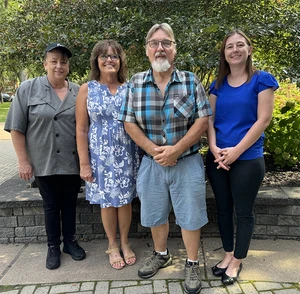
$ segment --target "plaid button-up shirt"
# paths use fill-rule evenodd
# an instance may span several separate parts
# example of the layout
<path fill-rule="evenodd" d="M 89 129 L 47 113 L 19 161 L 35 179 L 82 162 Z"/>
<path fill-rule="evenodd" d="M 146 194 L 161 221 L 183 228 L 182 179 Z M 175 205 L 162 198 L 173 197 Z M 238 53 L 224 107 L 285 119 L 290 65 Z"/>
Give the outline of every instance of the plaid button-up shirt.
<path fill-rule="evenodd" d="M 196 75 L 191 72 L 174 69 L 169 83 L 168 83 L 163 97 L 161 92 L 155 83 L 151 68 L 150 70 L 136 74 L 132 77 L 129 83 L 126 98 L 120 110 L 119 120 L 129 122 L 136 123 L 144 132 L 149 139 L 159 146 L 168 145 L 174 145 L 183 138 L 196 119 L 213 114 L 204 89 Z M 201 148 L 201 142 L 199 141 L 184 152 L 181 156 L 185 156 Z"/>

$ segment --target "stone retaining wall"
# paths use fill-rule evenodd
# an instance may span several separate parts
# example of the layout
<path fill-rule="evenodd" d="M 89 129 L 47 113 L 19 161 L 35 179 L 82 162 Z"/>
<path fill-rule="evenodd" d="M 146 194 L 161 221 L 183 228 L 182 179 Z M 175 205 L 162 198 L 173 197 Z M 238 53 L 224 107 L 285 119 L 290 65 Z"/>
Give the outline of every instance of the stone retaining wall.
<path fill-rule="evenodd" d="M 280 188 L 265 188 L 260 190 L 255 207 L 255 218 L 256 226 L 253 238 L 268 239 L 287 239 L 300 240 L 300 188 L 282 187 Z M 44 218 L 41 198 L 36 196 L 31 199 L 27 194 L 25 199 L 19 200 L 15 198 L 9 201 L 0 201 L 0 243 L 21 243 L 46 242 L 46 235 L 44 225 Z M 84 193 L 79 194 L 77 213 L 77 238 L 86 240 L 106 238 L 100 216 L 100 209 L 98 205 L 90 205 L 84 198 Z M 219 236 L 217 222 L 215 203 L 212 193 L 208 187 L 207 198 L 207 206 L 209 219 L 209 223 L 202 228 L 202 236 Z M 143 237 L 150 236 L 150 232 L 149 228 L 142 227 L 140 223 L 139 206 L 139 200 L 133 201 L 133 216 L 130 231 L 130 237 L 134 237 L 138 238 Z M 175 223 L 175 217 L 171 212 L 170 219 L 170 237 L 176 237 L 180 236 L 180 229 Z"/>

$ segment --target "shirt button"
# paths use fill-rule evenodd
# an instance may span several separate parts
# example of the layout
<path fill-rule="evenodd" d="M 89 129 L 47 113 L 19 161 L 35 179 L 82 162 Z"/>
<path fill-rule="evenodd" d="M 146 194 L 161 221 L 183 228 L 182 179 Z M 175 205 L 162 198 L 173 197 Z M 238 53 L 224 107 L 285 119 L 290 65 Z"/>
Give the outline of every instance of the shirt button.
<path fill-rule="evenodd" d="M 57 153 L 60 153 L 60 150 L 57 150 Z"/>
<path fill-rule="evenodd" d="M 56 134 L 56 137 L 59 137 L 59 134 Z"/>

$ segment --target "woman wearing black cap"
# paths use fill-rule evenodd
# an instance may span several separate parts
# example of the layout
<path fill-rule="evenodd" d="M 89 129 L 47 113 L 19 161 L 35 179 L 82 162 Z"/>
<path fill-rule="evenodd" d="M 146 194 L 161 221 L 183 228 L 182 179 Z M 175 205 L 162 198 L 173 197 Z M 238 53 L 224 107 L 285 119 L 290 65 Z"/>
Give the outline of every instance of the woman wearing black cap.
<path fill-rule="evenodd" d="M 86 255 L 84 250 L 80 247 L 75 239 L 77 196 L 80 188 L 81 180 L 79 174 L 78 155 L 76 150 L 75 101 L 78 92 L 79 86 L 67 80 L 66 77 L 69 72 L 69 58 L 73 55 L 67 47 L 59 43 L 52 43 L 47 46 L 45 53 L 44 65 L 47 75 L 24 81 L 17 90 L 16 95 L 11 105 L 5 124 L 5 130 L 11 133 L 12 141 L 18 158 L 19 174 L 22 179 L 29 180 L 34 176 L 41 195 L 42 196 L 45 215 L 45 223 L 48 245 L 48 252 L 45 266 L 49 269 L 54 269 L 60 267 L 60 247 L 62 234 L 64 243 L 63 252 L 70 254 L 74 260 L 83 260 Z"/>

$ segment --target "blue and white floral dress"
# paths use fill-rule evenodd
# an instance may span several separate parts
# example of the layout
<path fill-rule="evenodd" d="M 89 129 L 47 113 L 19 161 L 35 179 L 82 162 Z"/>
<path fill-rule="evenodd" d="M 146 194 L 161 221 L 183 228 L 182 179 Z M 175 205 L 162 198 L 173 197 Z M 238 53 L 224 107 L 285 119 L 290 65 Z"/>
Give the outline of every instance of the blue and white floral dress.
<path fill-rule="evenodd" d="M 86 198 L 92 204 L 100 204 L 101 208 L 114 207 L 119 207 L 131 203 L 136 194 L 136 180 L 139 163 L 139 148 L 131 139 L 124 129 L 123 122 L 118 121 L 119 111 L 126 94 L 127 84 L 119 86 L 117 91 L 113 96 L 107 87 L 94 80 L 88 83 L 88 90 L 87 107 L 90 120 L 90 125 L 88 137 L 91 166 L 94 179 L 92 183 L 86 182 Z"/>

